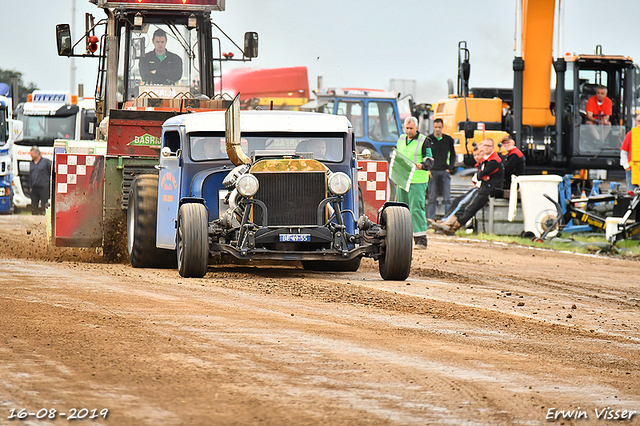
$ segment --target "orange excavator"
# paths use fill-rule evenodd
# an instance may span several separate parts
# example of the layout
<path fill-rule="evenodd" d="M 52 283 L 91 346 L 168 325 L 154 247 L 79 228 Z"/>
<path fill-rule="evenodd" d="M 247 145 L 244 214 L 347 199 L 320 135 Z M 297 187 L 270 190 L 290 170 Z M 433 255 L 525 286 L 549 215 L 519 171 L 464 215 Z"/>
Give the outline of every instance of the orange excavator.
<path fill-rule="evenodd" d="M 563 8 L 560 0 L 521 0 L 519 4 L 520 32 L 520 51 L 513 60 L 514 80 L 512 88 L 469 88 L 468 84 L 470 72 L 469 51 L 464 41 L 459 44 L 458 94 L 436 103 L 434 118 L 442 118 L 445 126 L 444 131 L 454 137 L 460 157 L 471 152 L 471 145 L 489 136 L 498 144 L 504 135 L 510 134 L 526 157 L 528 173 L 573 173 L 579 170 L 621 170 L 619 162 L 619 149 L 626 133 L 633 127 L 636 104 L 636 69 L 630 57 L 604 54 L 600 45 L 594 54 L 560 55 L 554 60 L 553 53 L 554 19 L 557 11 L 562 22 Z M 613 104 L 610 124 L 588 124 L 585 110 L 588 99 L 594 95 L 597 86 L 604 86 Z M 561 50 L 562 32 L 560 27 L 558 54 Z M 555 87 L 552 89 L 552 68 L 555 72 Z"/>

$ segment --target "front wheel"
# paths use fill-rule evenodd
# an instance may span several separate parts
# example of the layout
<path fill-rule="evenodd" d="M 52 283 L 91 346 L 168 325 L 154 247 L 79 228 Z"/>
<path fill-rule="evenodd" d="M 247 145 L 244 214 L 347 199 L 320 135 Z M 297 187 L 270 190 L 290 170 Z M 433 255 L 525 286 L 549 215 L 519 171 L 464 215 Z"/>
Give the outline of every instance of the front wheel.
<path fill-rule="evenodd" d="M 397 280 L 401 281 L 406 279 L 410 273 L 412 252 L 413 236 L 411 217 L 409 210 L 407 208 L 399 206 L 390 206 L 383 211 L 381 220 L 381 224 L 386 231 L 386 235 L 384 243 L 383 252 L 379 259 L 379 268 L 381 277 L 385 280 Z"/>
<path fill-rule="evenodd" d="M 182 277 L 189 278 L 201 278 L 206 274 L 208 262 L 208 236 L 207 225 L 208 217 L 206 209 L 204 205 L 195 203 L 189 203 L 181 206 L 179 210 L 178 219 L 177 248 L 177 257 L 179 273 Z"/>

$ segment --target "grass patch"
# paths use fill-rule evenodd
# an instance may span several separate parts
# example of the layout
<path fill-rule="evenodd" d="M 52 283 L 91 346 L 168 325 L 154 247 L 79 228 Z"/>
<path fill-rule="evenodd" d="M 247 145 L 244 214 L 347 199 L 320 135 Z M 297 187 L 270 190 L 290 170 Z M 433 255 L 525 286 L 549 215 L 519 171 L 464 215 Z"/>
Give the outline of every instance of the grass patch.
<path fill-rule="evenodd" d="M 581 253 L 602 254 L 640 259 L 640 240 L 625 240 L 617 242 L 613 247 L 608 243 L 604 235 L 599 234 L 589 235 L 563 235 L 562 237 L 549 239 L 542 242 L 535 242 L 531 240 L 515 236 L 511 236 L 481 233 L 475 234 L 468 234 L 464 231 L 459 231 L 456 235 L 472 239 L 483 240 L 522 245 L 524 246 L 548 248 L 554 250 Z"/>

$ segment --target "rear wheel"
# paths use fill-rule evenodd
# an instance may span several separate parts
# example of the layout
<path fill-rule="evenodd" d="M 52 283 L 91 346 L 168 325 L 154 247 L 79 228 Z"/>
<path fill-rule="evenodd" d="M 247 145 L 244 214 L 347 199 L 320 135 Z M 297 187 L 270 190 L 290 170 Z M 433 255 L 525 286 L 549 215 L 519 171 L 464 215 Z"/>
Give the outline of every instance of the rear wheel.
<path fill-rule="evenodd" d="M 207 212 L 204 205 L 195 203 L 189 203 L 181 205 L 178 216 L 177 252 L 178 269 L 181 276 L 187 278 L 193 277 L 198 278 L 202 277 L 207 273 L 208 257 L 208 249 Z"/>
<path fill-rule="evenodd" d="M 385 244 L 383 248 L 383 252 L 379 259 L 379 268 L 381 276 L 384 280 L 405 280 L 410 273 L 412 252 L 413 237 L 411 217 L 409 210 L 407 208 L 398 206 L 390 206 L 383 211 L 381 220 L 381 224 L 386 231 Z"/>
<path fill-rule="evenodd" d="M 127 210 L 127 249 L 132 266 L 137 268 L 170 267 L 175 267 L 175 251 L 156 248 L 156 239 L 158 180 L 158 175 L 138 175 L 132 183 L 129 196 L 129 206 Z"/>
<path fill-rule="evenodd" d="M 361 257 L 357 257 L 346 261 L 302 261 L 303 268 L 306 270 L 318 271 L 337 272 L 354 272 L 358 270 L 361 262 Z"/>

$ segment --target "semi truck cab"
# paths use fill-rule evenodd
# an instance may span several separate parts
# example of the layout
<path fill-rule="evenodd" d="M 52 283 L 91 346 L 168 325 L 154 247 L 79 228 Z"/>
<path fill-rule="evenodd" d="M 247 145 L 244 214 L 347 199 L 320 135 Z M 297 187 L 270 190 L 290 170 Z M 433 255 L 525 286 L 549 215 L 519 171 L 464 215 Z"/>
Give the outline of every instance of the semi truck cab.
<path fill-rule="evenodd" d="M 12 164 L 14 172 L 12 185 L 14 190 L 13 205 L 19 208 L 25 208 L 30 205 L 29 165 L 31 158 L 29 153 L 32 146 L 38 146 L 44 157 L 53 160 L 54 144 L 55 140 L 91 140 L 95 139 L 96 123 L 95 102 L 93 98 L 79 99 L 67 91 L 37 90 L 28 95 L 28 101 L 16 108 L 17 119 L 23 123 L 23 131 L 21 136 L 11 148 Z"/>

